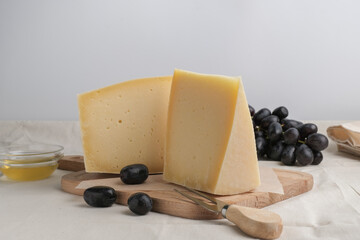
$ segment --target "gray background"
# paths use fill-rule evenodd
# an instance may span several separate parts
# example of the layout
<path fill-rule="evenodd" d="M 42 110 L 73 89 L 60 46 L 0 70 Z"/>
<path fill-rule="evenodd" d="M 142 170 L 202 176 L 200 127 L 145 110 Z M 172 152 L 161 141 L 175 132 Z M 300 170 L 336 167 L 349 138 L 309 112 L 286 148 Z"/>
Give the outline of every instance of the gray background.
<path fill-rule="evenodd" d="M 291 118 L 299 119 L 360 120 L 360 45 L 360 1 L 309 0 L 297 1 L 245 1 L 231 0 L 227 1 L 189 0 L 176 1 L 166 0 L 149 1 L 145 0 L 120 1 L 66 0 L 58 1 L 48 0 L 0 0 L 0 120 L 78 120 L 76 94 L 122 81 L 150 76 L 171 75 L 175 67 L 205 73 L 242 76 L 249 102 L 257 109 L 263 107 L 274 108 L 282 104 L 289 108 Z"/>

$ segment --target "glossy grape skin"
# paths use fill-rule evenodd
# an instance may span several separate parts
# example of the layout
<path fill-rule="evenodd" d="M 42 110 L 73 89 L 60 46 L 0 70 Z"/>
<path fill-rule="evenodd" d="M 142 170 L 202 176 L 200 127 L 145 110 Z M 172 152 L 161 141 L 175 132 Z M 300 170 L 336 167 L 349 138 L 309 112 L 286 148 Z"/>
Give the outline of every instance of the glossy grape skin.
<path fill-rule="evenodd" d="M 303 140 L 311 134 L 316 133 L 317 133 L 318 129 L 316 125 L 311 123 L 307 123 L 303 125 L 299 128 L 300 138 L 301 139 Z"/>
<path fill-rule="evenodd" d="M 285 165 L 286 165 L 290 166 L 295 164 L 296 160 L 296 156 L 295 151 L 296 151 L 296 147 L 292 145 L 286 145 L 283 150 L 281 154 L 281 162 Z"/>
<path fill-rule="evenodd" d="M 296 152 L 296 159 L 299 164 L 303 166 L 304 166 L 308 165 L 312 163 L 314 159 L 314 156 L 312 150 L 305 144 L 301 144 L 301 145 L 297 147 Z"/>
<path fill-rule="evenodd" d="M 256 130 L 255 133 L 255 138 L 260 137 L 264 137 L 265 139 L 265 133 L 264 132 L 260 130 Z"/>
<path fill-rule="evenodd" d="M 144 182 L 148 177 L 149 172 L 147 167 L 143 164 L 131 164 L 133 165 L 129 165 L 123 168 L 120 173 L 120 179 L 126 184 L 140 184 Z"/>
<path fill-rule="evenodd" d="M 329 143 L 327 137 L 322 134 L 318 133 L 314 133 L 310 135 L 309 135 L 306 140 L 306 143 L 312 150 L 317 151 L 321 151 L 327 148 Z"/>
<path fill-rule="evenodd" d="M 317 151 L 313 151 L 314 159 L 312 163 L 312 165 L 318 165 L 322 162 L 323 158 L 323 156 L 321 152 Z"/>
<path fill-rule="evenodd" d="M 270 115 L 262 119 L 261 123 L 260 125 L 261 129 L 268 129 L 269 125 L 274 122 L 279 122 L 279 118 L 277 116 L 273 115 Z"/>
<path fill-rule="evenodd" d="M 288 115 L 288 109 L 286 107 L 282 106 L 281 106 L 277 108 L 272 112 L 272 115 L 274 115 L 278 116 L 280 120 L 286 118 Z"/>
<path fill-rule="evenodd" d="M 264 118 L 271 115 L 271 111 L 270 110 L 266 108 L 263 108 L 261 109 L 254 114 L 253 119 L 256 125 L 259 126 L 261 122 L 263 119 Z"/>
<path fill-rule="evenodd" d="M 263 137 L 257 137 L 256 140 L 256 146 L 257 152 L 257 156 L 260 157 L 264 156 L 265 153 L 267 148 L 267 142 L 265 138 Z"/>
<path fill-rule="evenodd" d="M 283 133 L 284 143 L 288 145 L 294 145 L 298 142 L 299 138 L 299 131 L 295 128 L 289 128 Z"/>
<path fill-rule="evenodd" d="M 282 134 L 282 128 L 281 124 L 277 122 L 274 122 L 270 124 L 268 128 L 268 137 L 270 141 L 271 142 L 275 142 L 279 140 L 281 138 Z"/>
<path fill-rule="evenodd" d="M 117 196 L 115 191 L 113 188 L 104 186 L 94 186 L 96 187 L 91 187 L 85 190 L 83 197 L 86 203 L 91 206 L 94 207 L 110 207 L 116 200 Z"/>
<path fill-rule="evenodd" d="M 251 117 L 252 115 L 253 117 L 255 113 L 255 109 L 250 105 L 248 105 Z"/>
<path fill-rule="evenodd" d="M 130 210 L 134 213 L 138 215 L 144 215 L 151 211 L 153 204 L 153 202 L 149 195 L 146 194 L 141 192 L 139 192 L 134 194 L 133 194 L 129 197 L 128 202 L 127 201 Z"/>
<path fill-rule="evenodd" d="M 252 122 L 254 126 L 254 133 L 255 137 L 258 157 L 264 157 L 260 160 L 278 160 L 283 161 L 285 165 L 301 165 L 305 166 L 309 164 L 317 165 L 320 164 L 323 159 L 321 151 L 328 146 L 328 139 L 323 135 L 314 137 L 313 134 L 317 134 L 318 130 L 317 126 L 312 123 L 305 123 L 292 119 L 287 119 L 289 112 L 287 108 L 283 106 L 278 107 L 271 112 L 268 108 L 263 108 L 256 112 L 250 104 L 249 106 L 249 110 L 252 117 Z M 282 131 L 279 130 L 279 125 L 276 123 L 281 123 Z"/>
<path fill-rule="evenodd" d="M 290 119 L 282 119 L 281 123 L 283 124 L 283 130 L 285 131 L 290 128 L 295 128 L 299 129 L 303 124 L 302 122 Z"/>
<path fill-rule="evenodd" d="M 267 157 L 271 159 L 272 160 L 279 161 L 281 157 L 281 154 L 284 148 L 284 145 L 282 141 L 278 141 L 278 142 L 269 145 L 267 151 Z"/>

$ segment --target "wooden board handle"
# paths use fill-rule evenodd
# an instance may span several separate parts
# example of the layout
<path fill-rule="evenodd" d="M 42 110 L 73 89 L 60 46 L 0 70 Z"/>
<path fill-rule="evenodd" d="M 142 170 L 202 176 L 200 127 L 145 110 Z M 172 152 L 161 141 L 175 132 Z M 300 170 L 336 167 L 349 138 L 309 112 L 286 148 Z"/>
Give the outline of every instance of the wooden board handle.
<path fill-rule="evenodd" d="M 58 169 L 66 170 L 71 171 L 75 171 L 73 172 L 85 170 L 84 160 L 83 156 L 79 155 L 67 155 L 63 157 L 58 161 Z"/>
<path fill-rule="evenodd" d="M 275 239 L 279 237 L 282 231 L 283 226 L 281 218 L 278 214 L 262 209 L 258 209 L 246 207 L 235 205 L 230 205 L 227 210 L 225 214 L 227 219 L 236 225 L 245 233 L 253 237 L 264 239 Z"/>

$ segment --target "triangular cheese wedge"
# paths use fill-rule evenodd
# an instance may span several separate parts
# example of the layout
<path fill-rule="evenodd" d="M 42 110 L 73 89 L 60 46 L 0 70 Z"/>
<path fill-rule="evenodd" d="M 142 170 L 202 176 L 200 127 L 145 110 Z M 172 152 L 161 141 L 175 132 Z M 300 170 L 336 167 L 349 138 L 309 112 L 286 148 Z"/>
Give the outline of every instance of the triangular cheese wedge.
<path fill-rule="evenodd" d="M 246 98 L 240 77 L 233 77 L 199 74 L 181 70 L 175 70 L 171 90 L 168 116 L 165 163 L 164 168 L 164 180 L 213 194 L 226 195 L 246 192 L 255 188 L 260 185 L 259 170 L 253 128 Z"/>

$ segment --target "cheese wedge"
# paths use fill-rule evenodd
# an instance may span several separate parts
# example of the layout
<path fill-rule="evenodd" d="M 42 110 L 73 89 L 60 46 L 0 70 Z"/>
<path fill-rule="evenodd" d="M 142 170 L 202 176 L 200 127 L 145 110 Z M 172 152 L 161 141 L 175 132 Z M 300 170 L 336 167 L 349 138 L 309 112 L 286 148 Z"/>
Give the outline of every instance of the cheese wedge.
<path fill-rule="evenodd" d="M 169 97 L 171 85 L 171 77 L 157 77 L 128 81 L 78 95 L 78 103 L 86 172 L 115 173 L 119 174 L 121 169 L 128 165 L 136 163 L 142 163 L 146 165 L 151 173 L 163 171 L 165 138 Z"/>
<path fill-rule="evenodd" d="M 164 168 L 164 180 L 213 194 L 226 195 L 241 193 L 251 190 L 260 185 L 259 170 L 253 128 L 244 89 L 240 78 L 212 75 L 199 74 L 181 70 L 175 70 L 171 90 L 169 106 L 167 130 L 166 153 Z"/>

